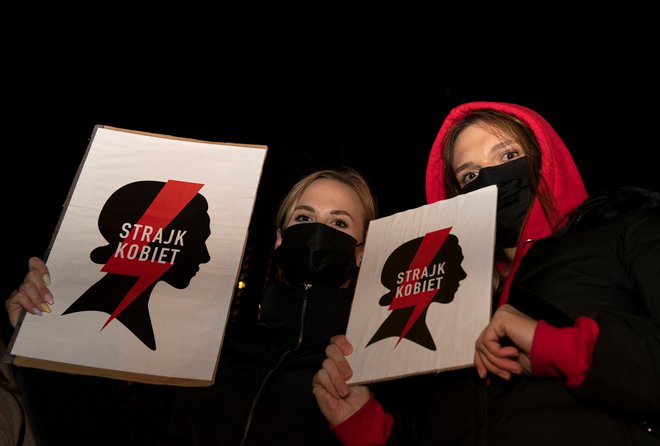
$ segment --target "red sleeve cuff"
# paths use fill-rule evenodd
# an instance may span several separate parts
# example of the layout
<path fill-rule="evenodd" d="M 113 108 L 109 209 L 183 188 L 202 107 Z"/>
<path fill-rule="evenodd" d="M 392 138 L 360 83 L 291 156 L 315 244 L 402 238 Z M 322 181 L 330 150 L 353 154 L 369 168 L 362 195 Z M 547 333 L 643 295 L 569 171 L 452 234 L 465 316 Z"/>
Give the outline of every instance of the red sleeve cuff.
<path fill-rule="evenodd" d="M 581 317 L 576 320 L 575 326 L 571 327 L 558 328 L 550 325 L 542 320 L 538 322 L 533 341 L 531 354 L 533 375 L 540 377 L 565 377 L 567 387 L 574 388 L 581 385 L 592 362 L 593 352 L 599 331 L 598 325 L 593 319 L 586 317 Z"/>
<path fill-rule="evenodd" d="M 371 393 L 370 399 L 355 413 L 350 417 L 339 424 L 331 427 L 337 437 L 344 446 L 362 446 L 381 445 L 385 443 L 389 437 L 393 422 L 392 416 L 384 411 L 379 402 L 378 402 Z"/>

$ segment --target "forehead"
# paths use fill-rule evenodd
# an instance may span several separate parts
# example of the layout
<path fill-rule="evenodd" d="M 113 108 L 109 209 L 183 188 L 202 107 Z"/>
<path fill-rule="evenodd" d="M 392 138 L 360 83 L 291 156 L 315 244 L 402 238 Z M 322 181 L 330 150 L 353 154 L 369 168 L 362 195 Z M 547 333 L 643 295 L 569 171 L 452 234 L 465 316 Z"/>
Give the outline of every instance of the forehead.
<path fill-rule="evenodd" d="M 473 155 L 482 154 L 488 151 L 495 144 L 509 138 L 503 132 L 488 125 L 483 123 L 475 123 L 465 128 L 457 137 L 454 146 L 454 163 L 458 159 Z"/>
<path fill-rule="evenodd" d="M 363 218 L 364 214 L 363 208 L 358 194 L 348 185 L 340 181 L 332 179 L 317 179 L 308 186 L 301 196 L 298 204 L 308 205 L 318 210 L 330 209 L 331 210 L 343 210 L 347 211 L 357 218 Z"/>
<path fill-rule="evenodd" d="M 473 145 L 494 140 L 498 141 L 504 138 L 502 132 L 484 123 L 474 123 L 462 130 L 456 139 L 456 148 Z"/>

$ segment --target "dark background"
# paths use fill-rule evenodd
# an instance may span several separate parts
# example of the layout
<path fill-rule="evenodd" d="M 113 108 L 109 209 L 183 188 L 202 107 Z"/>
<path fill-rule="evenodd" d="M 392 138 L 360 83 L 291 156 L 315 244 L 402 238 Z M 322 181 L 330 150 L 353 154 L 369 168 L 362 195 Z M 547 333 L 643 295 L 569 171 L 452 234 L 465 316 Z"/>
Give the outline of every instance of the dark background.
<path fill-rule="evenodd" d="M 609 187 L 630 184 L 660 190 L 657 162 L 657 112 L 653 106 L 658 89 L 655 83 L 639 81 L 604 82 L 595 78 L 560 85 L 550 82 L 531 87 L 483 84 L 468 87 L 441 82 L 425 69 L 424 75 L 387 75 L 381 70 L 360 71 L 344 64 L 339 70 L 328 66 L 312 70 L 308 66 L 284 75 L 274 66 L 219 64 L 212 68 L 187 60 L 190 70 L 171 71 L 161 60 L 160 69 L 144 73 L 144 65 L 123 65 L 121 70 L 110 70 L 102 64 L 84 65 L 76 70 L 67 70 L 67 60 L 58 60 L 59 71 L 50 66 L 47 75 L 36 69 L 12 71 L 12 81 L 5 84 L 4 121 L 5 173 L 3 177 L 5 258 L 1 292 L 4 299 L 22 281 L 29 256 L 43 256 L 91 133 L 96 124 L 212 141 L 267 145 L 269 149 L 254 210 L 242 274 L 249 286 L 237 297 L 232 319 L 251 320 L 256 314 L 256 303 L 268 271 L 266 257 L 272 248 L 274 211 L 283 195 L 295 180 L 312 169 L 348 165 L 363 171 L 377 191 L 382 216 L 425 204 L 424 179 L 427 156 L 443 118 L 452 107 L 469 100 L 510 101 L 535 109 L 550 122 L 570 148 L 590 193 Z M 106 53 L 108 67 L 116 61 Z"/>

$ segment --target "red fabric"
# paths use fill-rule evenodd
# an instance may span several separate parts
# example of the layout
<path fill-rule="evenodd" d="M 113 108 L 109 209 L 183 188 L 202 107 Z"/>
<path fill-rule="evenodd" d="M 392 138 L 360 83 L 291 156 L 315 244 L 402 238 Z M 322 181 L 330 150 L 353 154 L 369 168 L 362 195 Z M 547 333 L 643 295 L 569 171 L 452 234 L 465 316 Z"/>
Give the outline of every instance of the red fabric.
<path fill-rule="evenodd" d="M 428 204 L 447 198 L 443 180 L 442 142 L 449 129 L 461 120 L 472 111 L 480 109 L 494 109 L 510 114 L 525 122 L 533 131 L 541 149 L 542 161 L 541 174 L 550 189 L 544 193 L 553 197 L 557 208 L 559 221 L 572 212 L 587 196 L 585 187 L 571 155 L 560 137 L 545 119 L 535 112 L 525 107 L 513 104 L 493 102 L 470 102 L 458 106 L 450 112 L 441 127 L 430 152 L 426 174 L 426 193 Z M 553 224 L 544 213 L 539 201 L 535 199 L 528 219 L 523 229 L 511 270 L 504 284 L 499 303 L 500 306 L 506 303 L 510 286 L 520 261 L 531 245 L 524 242 L 530 239 L 535 241 L 551 234 Z"/>
<path fill-rule="evenodd" d="M 586 317 L 581 317 L 576 320 L 576 324 L 572 327 L 556 328 L 543 321 L 538 322 L 533 341 L 531 354 L 533 375 L 540 377 L 553 377 L 558 378 L 565 377 L 567 387 L 574 388 L 581 385 L 591 364 L 593 352 L 599 331 L 599 326 L 593 319 Z"/>
<path fill-rule="evenodd" d="M 371 394 L 370 399 L 354 414 L 346 420 L 339 424 L 331 427 L 337 437 L 344 446 L 381 445 L 386 442 L 390 434 L 393 422 L 392 416 L 384 411 L 382 407 Z"/>

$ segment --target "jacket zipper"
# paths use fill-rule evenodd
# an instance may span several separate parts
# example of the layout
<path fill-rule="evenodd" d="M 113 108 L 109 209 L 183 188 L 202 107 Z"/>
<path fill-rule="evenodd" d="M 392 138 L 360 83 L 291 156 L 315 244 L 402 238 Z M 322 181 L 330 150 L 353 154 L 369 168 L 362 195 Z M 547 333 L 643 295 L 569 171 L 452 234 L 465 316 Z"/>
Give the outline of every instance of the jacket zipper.
<path fill-rule="evenodd" d="M 275 366 L 267 373 L 259 387 L 252 404 L 248 415 L 244 432 L 240 445 L 244 445 L 249 431 L 256 406 L 265 387 L 265 386 L 274 372 L 279 368 L 289 354 L 299 348 L 302 343 L 304 335 L 304 322 L 307 304 L 308 292 L 312 285 L 311 284 L 303 283 L 304 289 L 302 305 L 300 317 L 300 328 L 298 340 L 296 345 L 293 349 L 285 351 L 281 356 Z"/>

